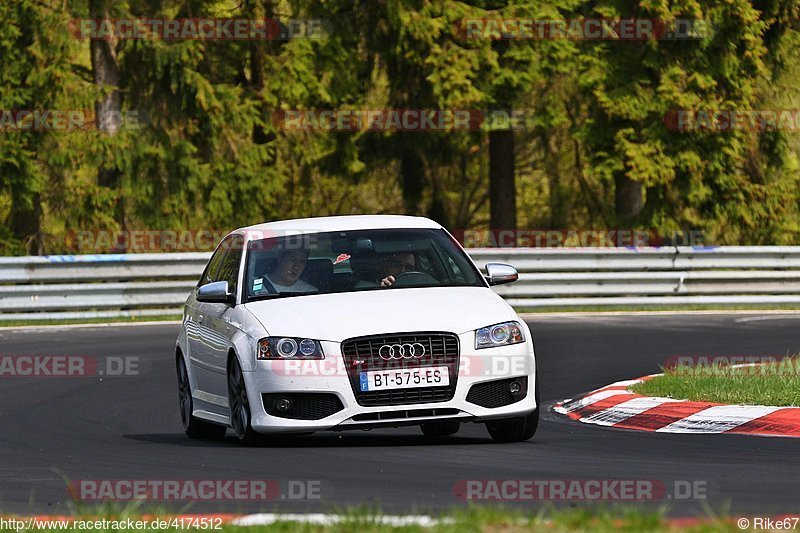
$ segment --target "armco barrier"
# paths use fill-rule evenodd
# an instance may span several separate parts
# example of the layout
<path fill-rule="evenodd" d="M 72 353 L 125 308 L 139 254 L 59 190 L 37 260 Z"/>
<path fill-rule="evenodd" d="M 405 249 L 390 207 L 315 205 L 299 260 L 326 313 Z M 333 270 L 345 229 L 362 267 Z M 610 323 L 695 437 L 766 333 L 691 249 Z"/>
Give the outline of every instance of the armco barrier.
<path fill-rule="evenodd" d="M 782 304 L 800 305 L 800 247 L 721 247 L 713 248 L 664 247 L 660 248 L 508 248 L 467 250 L 480 267 L 489 262 L 504 262 L 514 265 L 521 273 L 517 283 L 495 287 L 496 292 L 518 308 L 544 308 L 565 309 L 588 306 L 639 307 L 643 306 L 732 305 L 772 306 Z M 56 256 L 0 258 L 0 320 L 64 319 L 129 316 L 177 315 L 208 259 L 209 253 Z"/>

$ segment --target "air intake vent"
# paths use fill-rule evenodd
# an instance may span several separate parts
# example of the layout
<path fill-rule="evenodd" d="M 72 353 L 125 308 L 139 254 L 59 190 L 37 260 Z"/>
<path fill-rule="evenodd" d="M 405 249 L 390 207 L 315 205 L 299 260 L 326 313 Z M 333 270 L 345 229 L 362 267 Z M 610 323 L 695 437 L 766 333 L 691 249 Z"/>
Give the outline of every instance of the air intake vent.
<path fill-rule="evenodd" d="M 336 394 L 324 393 L 271 393 L 261 395 L 266 412 L 272 416 L 290 419 L 303 420 L 320 420 L 344 409 L 342 402 Z"/>
<path fill-rule="evenodd" d="M 520 377 L 481 383 L 472 386 L 469 391 L 466 400 L 471 403 L 487 408 L 495 408 L 505 406 L 520 401 L 526 397 L 527 393 L 527 377 Z M 511 394 L 511 384 L 515 382 L 519 384 L 519 388 L 520 392 L 516 394 Z"/>

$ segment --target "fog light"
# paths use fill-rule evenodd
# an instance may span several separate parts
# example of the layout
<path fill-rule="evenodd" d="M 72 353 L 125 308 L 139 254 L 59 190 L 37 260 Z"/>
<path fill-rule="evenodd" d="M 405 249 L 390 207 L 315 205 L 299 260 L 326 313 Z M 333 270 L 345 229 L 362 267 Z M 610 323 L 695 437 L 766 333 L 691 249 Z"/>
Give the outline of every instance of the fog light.
<path fill-rule="evenodd" d="M 282 412 L 286 412 L 292 408 L 292 401 L 287 398 L 282 398 L 276 401 L 275 406 L 277 410 Z"/>
<path fill-rule="evenodd" d="M 521 390 L 521 384 L 515 381 L 516 382 L 512 382 L 509 386 L 509 390 L 510 394 L 515 395 L 519 394 Z"/>

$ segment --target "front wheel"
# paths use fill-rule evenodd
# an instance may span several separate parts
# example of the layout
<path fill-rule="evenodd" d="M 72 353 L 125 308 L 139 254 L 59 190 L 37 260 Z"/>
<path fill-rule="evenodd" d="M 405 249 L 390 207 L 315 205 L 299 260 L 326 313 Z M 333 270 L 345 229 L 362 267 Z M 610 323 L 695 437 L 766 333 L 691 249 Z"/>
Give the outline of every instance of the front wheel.
<path fill-rule="evenodd" d="M 228 372 L 228 382 L 229 402 L 231 426 L 236 436 L 240 443 L 247 446 L 251 446 L 259 444 L 263 437 L 252 429 L 251 422 L 251 412 L 244 379 L 240 365 L 236 357 L 232 357 Z"/>
<path fill-rule="evenodd" d="M 191 387 L 186 366 L 182 356 L 177 358 L 177 365 L 179 404 L 182 424 L 186 434 L 193 438 L 218 440 L 224 438 L 227 428 L 224 426 L 211 423 L 197 418 L 193 416 L 193 403 Z"/>
<path fill-rule="evenodd" d="M 494 441 L 502 443 L 517 442 L 528 440 L 533 437 L 538 427 L 539 415 L 539 406 L 535 410 L 529 414 L 524 416 L 512 418 L 495 420 L 486 423 L 487 430 Z"/>

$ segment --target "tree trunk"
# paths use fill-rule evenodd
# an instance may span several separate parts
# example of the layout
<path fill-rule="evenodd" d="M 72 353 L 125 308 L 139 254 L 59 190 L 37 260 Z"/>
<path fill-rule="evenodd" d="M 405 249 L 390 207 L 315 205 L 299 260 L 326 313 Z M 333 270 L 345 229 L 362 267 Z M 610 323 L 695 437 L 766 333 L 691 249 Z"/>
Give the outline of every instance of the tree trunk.
<path fill-rule="evenodd" d="M 12 235 L 23 243 L 27 254 L 32 255 L 41 255 L 43 252 L 42 231 L 41 233 L 42 214 L 41 197 L 38 192 L 33 192 L 29 203 L 27 198 L 17 194 L 18 189 L 12 189 L 12 197 L 10 217 L 10 223 Z"/>
<path fill-rule="evenodd" d="M 97 129 L 113 136 L 122 126 L 120 83 L 119 68 L 112 40 L 92 38 L 90 42 L 90 55 L 95 84 L 103 88 L 103 94 L 100 99 L 95 105 L 95 121 Z M 120 191 L 121 173 L 115 168 L 111 168 L 101 165 L 98 171 L 98 185 L 109 189 L 117 195 L 114 205 L 114 218 L 122 231 L 126 230 L 124 201 Z M 90 18 L 95 19 L 109 19 L 107 0 L 90 0 L 89 5 Z"/>
<path fill-rule="evenodd" d="M 270 120 L 268 107 L 264 102 L 262 93 L 266 85 L 265 74 L 266 55 L 278 55 L 278 47 L 275 41 L 265 42 L 253 39 L 250 43 L 249 57 L 250 83 L 250 89 L 255 98 L 259 100 L 259 109 L 266 120 Z M 274 19 L 274 7 L 271 0 L 254 0 L 245 2 L 245 12 L 251 19 Z M 258 124 L 254 126 L 252 137 L 255 144 L 264 144 L 274 141 L 276 137 L 274 133 L 265 131 L 262 126 Z"/>
<path fill-rule="evenodd" d="M 643 187 L 640 182 L 633 181 L 621 174 L 615 175 L 615 208 L 618 224 L 627 224 L 634 223 L 641 212 L 644 204 Z"/>
<path fill-rule="evenodd" d="M 490 228 L 494 230 L 509 229 L 515 229 L 517 221 L 516 204 L 515 161 L 514 130 L 499 130 L 489 132 L 489 150 Z"/>
<path fill-rule="evenodd" d="M 449 212 L 441 186 L 435 174 L 432 175 L 433 186 L 431 203 L 427 213 L 428 218 L 432 219 L 450 230 L 454 229 L 450 218 Z"/>
<path fill-rule="evenodd" d="M 400 136 L 402 153 L 401 160 L 401 185 L 405 210 L 407 214 L 418 214 L 422 213 L 422 195 L 425 181 L 424 166 L 422 158 L 415 148 L 413 142 L 402 142 L 408 140 L 402 137 L 408 132 L 398 132 L 396 135 Z M 423 133 L 415 132 L 409 132 L 413 135 L 424 135 Z"/>
<path fill-rule="evenodd" d="M 563 182 L 562 172 L 560 163 L 561 147 L 567 143 L 561 143 L 555 132 L 551 130 L 540 137 L 540 141 L 545 148 L 545 154 L 543 164 L 549 186 L 549 196 L 548 201 L 550 212 L 548 229 L 566 230 L 569 210 L 568 199 Z"/>
<path fill-rule="evenodd" d="M 103 39 L 92 38 L 90 42 L 91 61 L 95 83 L 102 87 L 114 87 L 114 90 L 104 94 L 96 105 L 96 124 L 98 129 L 113 134 L 121 127 L 121 96 L 119 92 L 119 69 L 112 41 Z M 90 0 L 90 18 L 95 19 L 102 19 L 109 18 L 105 0 Z"/>

